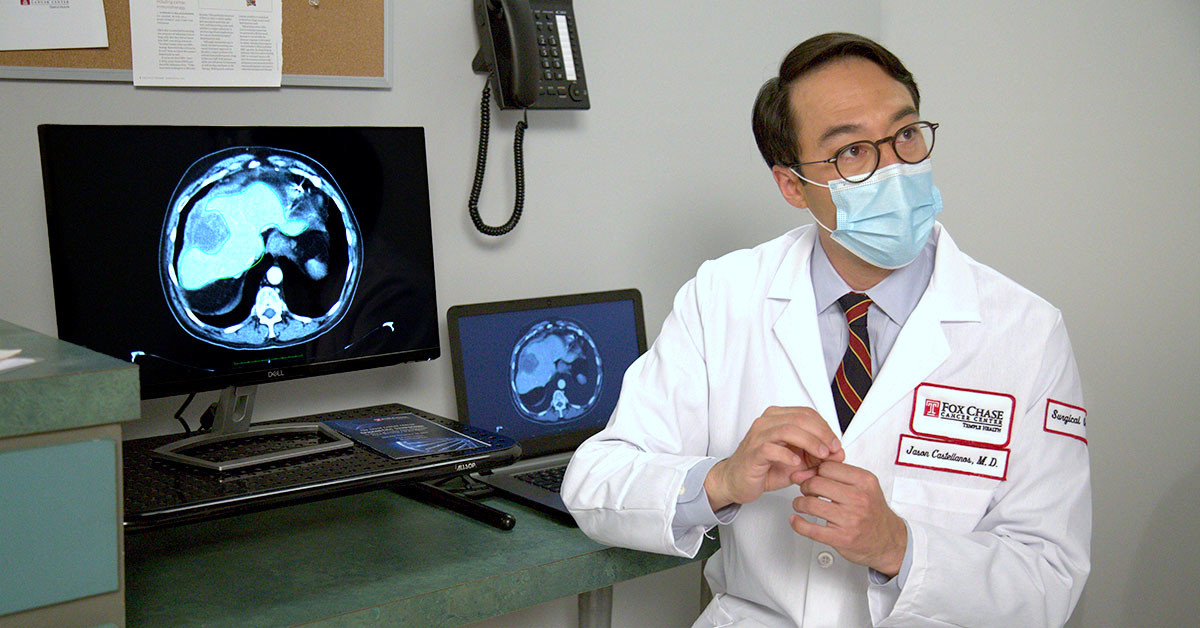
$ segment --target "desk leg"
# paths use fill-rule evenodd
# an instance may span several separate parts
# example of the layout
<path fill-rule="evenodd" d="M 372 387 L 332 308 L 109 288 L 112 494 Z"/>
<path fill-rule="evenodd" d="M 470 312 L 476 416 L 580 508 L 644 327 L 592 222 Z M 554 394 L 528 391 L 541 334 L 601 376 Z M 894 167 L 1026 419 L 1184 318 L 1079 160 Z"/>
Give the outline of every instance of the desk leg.
<path fill-rule="evenodd" d="M 578 622 L 579 628 L 611 628 L 612 622 L 612 606 L 613 586 L 608 586 L 578 594 Z"/>

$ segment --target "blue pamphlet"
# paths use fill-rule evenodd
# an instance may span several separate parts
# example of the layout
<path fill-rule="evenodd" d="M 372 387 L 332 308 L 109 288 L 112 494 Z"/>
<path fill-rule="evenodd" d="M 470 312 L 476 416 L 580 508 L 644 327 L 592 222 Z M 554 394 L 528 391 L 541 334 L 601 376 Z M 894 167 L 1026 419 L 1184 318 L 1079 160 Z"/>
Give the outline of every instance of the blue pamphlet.
<path fill-rule="evenodd" d="M 429 420 L 410 413 L 402 413 L 393 416 L 350 419 L 329 420 L 324 423 L 353 440 L 393 459 L 397 459 L 443 453 L 462 452 L 489 447 L 486 443 Z"/>

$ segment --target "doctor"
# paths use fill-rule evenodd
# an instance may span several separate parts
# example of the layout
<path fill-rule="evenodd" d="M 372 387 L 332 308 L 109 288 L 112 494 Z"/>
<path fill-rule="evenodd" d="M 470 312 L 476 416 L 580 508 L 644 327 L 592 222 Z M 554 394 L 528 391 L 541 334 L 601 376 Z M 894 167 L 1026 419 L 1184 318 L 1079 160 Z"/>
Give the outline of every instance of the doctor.
<path fill-rule="evenodd" d="M 758 95 L 752 119 L 756 140 L 785 201 L 812 214 L 816 224 L 705 263 L 679 291 L 657 341 L 625 374 L 620 401 L 606 428 L 578 448 L 566 475 L 562 495 L 584 532 L 600 542 L 667 554 L 694 557 L 707 530 L 719 524 L 721 546 L 704 571 L 715 596 L 694 626 L 1050 626 L 1066 623 L 1088 575 L 1091 513 L 1086 421 L 1078 372 L 1061 314 L 1049 303 L 961 252 L 935 217 L 943 208 L 929 160 L 938 126 L 920 118 L 918 85 L 897 58 L 875 42 L 856 35 L 833 33 L 810 38 L 792 50 Z"/>

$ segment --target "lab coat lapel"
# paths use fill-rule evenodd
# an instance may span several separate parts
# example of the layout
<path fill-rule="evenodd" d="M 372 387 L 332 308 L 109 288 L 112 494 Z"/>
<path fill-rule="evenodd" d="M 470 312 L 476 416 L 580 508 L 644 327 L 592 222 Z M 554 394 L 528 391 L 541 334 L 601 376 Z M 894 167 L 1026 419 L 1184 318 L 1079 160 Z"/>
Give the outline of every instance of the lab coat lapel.
<path fill-rule="evenodd" d="M 820 335 L 817 324 L 815 298 L 811 280 L 810 263 L 816 231 L 812 228 L 803 232 L 787 253 L 766 295 L 781 310 L 773 325 L 773 330 L 808 397 L 808 402 L 826 421 L 836 434 L 839 430 L 829 379 L 826 372 Z M 803 400 L 780 399 L 779 404 L 798 403 Z"/>
<path fill-rule="evenodd" d="M 903 327 L 863 402 L 843 437 L 843 442 L 850 442 L 865 431 L 900 400 L 911 395 L 912 391 L 950 356 L 950 348 L 942 327 L 945 322 L 980 322 L 978 294 L 974 279 L 963 255 L 948 234 L 938 224 L 938 237 L 934 266 L 929 285 Z"/>

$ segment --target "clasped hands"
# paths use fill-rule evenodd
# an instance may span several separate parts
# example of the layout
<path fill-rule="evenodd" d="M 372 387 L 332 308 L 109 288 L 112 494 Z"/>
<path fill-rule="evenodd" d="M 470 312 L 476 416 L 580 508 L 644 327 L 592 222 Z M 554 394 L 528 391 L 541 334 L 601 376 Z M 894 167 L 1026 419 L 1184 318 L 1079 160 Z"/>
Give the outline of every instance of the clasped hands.
<path fill-rule="evenodd" d="M 804 494 L 793 501 L 794 514 L 790 516 L 790 525 L 798 534 L 835 548 L 846 560 L 870 567 L 888 576 L 895 576 L 900 569 L 907 543 L 907 532 L 904 522 L 887 504 L 875 475 L 865 469 L 844 463 L 845 453 L 835 434 L 814 409 L 801 407 L 771 407 L 757 418 L 733 454 L 712 467 L 705 479 L 704 486 L 714 512 L 731 504 L 747 504 L 759 498 L 763 493 L 780 489 L 792 484 L 799 485 Z M 824 520 L 824 524 L 814 523 L 804 518 L 803 513 Z"/>

